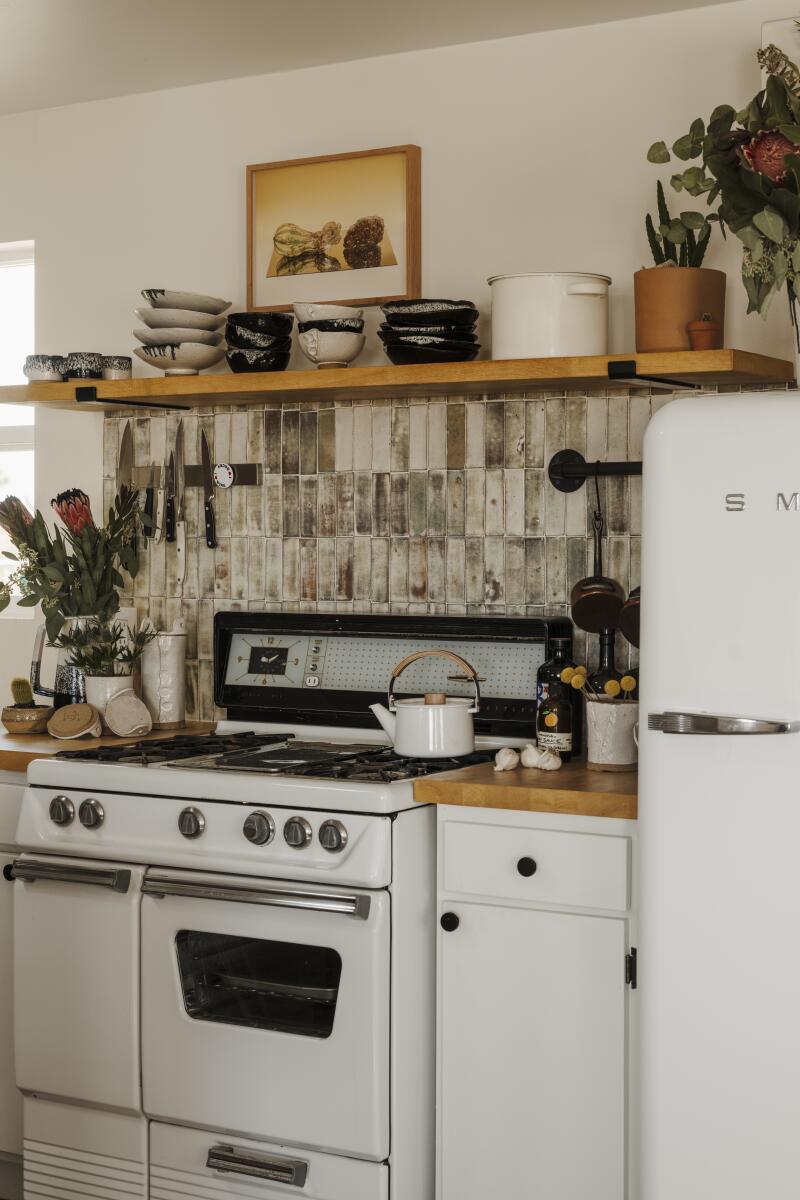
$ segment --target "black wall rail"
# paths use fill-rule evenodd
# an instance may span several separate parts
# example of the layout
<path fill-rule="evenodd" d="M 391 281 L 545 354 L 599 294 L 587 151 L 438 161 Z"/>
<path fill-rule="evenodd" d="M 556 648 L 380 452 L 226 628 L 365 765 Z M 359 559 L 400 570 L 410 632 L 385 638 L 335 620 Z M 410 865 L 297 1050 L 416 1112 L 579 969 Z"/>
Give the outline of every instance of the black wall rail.
<path fill-rule="evenodd" d="M 575 491 L 583 485 L 587 478 L 637 476 L 642 476 L 642 462 L 596 462 L 588 463 L 582 454 L 575 450 L 565 449 L 554 455 L 548 466 L 548 474 L 550 481 L 555 488 L 566 493 Z"/>

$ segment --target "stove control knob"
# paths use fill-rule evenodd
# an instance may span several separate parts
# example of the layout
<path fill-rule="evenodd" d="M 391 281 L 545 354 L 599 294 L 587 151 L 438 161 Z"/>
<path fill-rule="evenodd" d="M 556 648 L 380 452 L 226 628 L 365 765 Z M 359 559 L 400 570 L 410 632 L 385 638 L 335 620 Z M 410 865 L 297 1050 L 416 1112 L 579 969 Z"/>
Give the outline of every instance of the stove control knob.
<path fill-rule="evenodd" d="M 258 810 L 249 814 L 243 823 L 243 832 L 246 839 L 256 845 L 265 845 L 270 843 L 275 835 L 275 823 L 272 817 L 268 812 Z"/>
<path fill-rule="evenodd" d="M 181 834 L 188 839 L 194 839 L 200 836 L 204 831 L 206 822 L 202 813 L 199 809 L 190 806 L 182 810 L 178 818 L 178 827 Z"/>
<path fill-rule="evenodd" d="M 289 846 L 299 849 L 305 848 L 309 844 L 312 839 L 312 829 L 308 821 L 301 817 L 296 816 L 291 818 L 285 823 L 283 832 L 285 840 Z"/>
<path fill-rule="evenodd" d="M 78 814 L 80 822 L 85 828 L 90 829 L 98 828 L 103 823 L 105 816 L 103 807 L 98 800 L 88 799 L 81 803 Z"/>
<path fill-rule="evenodd" d="M 331 819 L 324 821 L 319 830 L 319 840 L 323 848 L 332 853 L 341 852 L 347 844 L 348 836 L 345 826 L 338 820 Z"/>
<path fill-rule="evenodd" d="M 52 800 L 49 807 L 49 815 L 51 820 L 58 826 L 68 826 L 73 822 L 75 814 L 74 806 L 71 800 L 65 795 L 57 795 Z"/>

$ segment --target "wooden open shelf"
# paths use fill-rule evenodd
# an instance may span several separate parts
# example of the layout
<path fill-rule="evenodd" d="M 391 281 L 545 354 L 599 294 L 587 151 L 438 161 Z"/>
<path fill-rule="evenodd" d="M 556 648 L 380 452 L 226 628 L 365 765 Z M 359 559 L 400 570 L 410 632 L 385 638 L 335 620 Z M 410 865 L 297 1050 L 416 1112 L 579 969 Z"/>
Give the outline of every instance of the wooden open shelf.
<path fill-rule="evenodd" d="M 637 374 L 673 382 L 676 388 L 694 384 L 748 385 L 792 382 L 795 373 L 791 362 L 735 349 L 586 357 L 475 361 L 471 363 L 356 367 L 343 370 L 311 370 L 256 374 L 205 374 L 187 377 L 152 377 L 121 381 L 71 381 L 0 388 L 0 403 L 34 404 L 55 409 L 119 412 L 128 400 L 139 407 L 181 405 L 195 407 L 254 404 L 272 399 L 294 399 L 299 402 L 359 398 L 517 393 L 566 388 L 619 386 L 625 381 L 609 381 L 608 362 L 635 360 Z M 76 388 L 96 386 L 98 401 L 77 402 Z"/>

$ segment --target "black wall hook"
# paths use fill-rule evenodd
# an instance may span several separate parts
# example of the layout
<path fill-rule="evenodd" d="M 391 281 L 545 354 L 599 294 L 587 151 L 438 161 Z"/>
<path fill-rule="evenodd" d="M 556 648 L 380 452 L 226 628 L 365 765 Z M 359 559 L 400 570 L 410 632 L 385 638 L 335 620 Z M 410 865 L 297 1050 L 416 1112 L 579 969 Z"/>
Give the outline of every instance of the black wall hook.
<path fill-rule="evenodd" d="M 565 449 L 555 454 L 549 463 L 548 474 L 550 481 L 555 488 L 566 493 L 575 491 L 583 485 L 588 477 L 604 476 L 609 477 L 642 476 L 642 462 L 598 462 L 588 463 L 582 454 L 575 450 Z"/>

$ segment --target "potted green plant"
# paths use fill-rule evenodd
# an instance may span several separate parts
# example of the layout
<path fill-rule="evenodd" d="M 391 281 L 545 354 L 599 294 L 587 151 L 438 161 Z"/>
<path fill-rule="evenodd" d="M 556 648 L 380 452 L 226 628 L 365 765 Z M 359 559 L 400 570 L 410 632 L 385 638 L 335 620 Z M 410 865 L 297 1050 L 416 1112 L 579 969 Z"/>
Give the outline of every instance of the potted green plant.
<path fill-rule="evenodd" d="M 145 648 L 155 636 L 155 630 L 145 627 L 135 630 L 117 621 L 103 621 L 95 620 L 74 627 L 58 636 L 57 644 L 66 654 L 68 663 L 82 673 L 84 680 L 86 701 L 94 706 L 103 718 L 108 703 L 115 694 L 132 688 L 132 673 Z"/>
<path fill-rule="evenodd" d="M 688 131 L 673 144 L 672 153 L 682 162 L 700 161 L 671 176 L 673 189 L 705 196 L 707 204 L 715 209 L 706 218 L 733 232 L 743 244 L 742 279 L 748 300 L 748 312 L 757 312 L 764 318 L 777 292 L 786 287 L 796 353 L 800 354 L 797 305 L 800 274 L 800 70 L 779 47 L 771 45 L 757 52 L 757 61 L 767 75 L 766 85 L 740 110 L 726 103 L 715 108 L 707 122 L 697 118 Z M 663 140 L 651 145 L 647 159 L 658 164 L 671 161 L 671 154 Z"/>
<path fill-rule="evenodd" d="M 726 276 L 723 272 L 702 266 L 712 231 L 712 221 L 700 211 L 684 210 L 677 216 L 671 216 L 662 183 L 657 181 L 657 226 L 649 212 L 645 219 L 646 232 L 654 263 L 652 267 L 639 269 L 634 275 L 636 347 L 639 352 L 685 350 L 691 348 L 687 325 L 704 311 L 710 311 L 714 319 L 724 326 Z"/>

